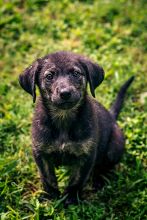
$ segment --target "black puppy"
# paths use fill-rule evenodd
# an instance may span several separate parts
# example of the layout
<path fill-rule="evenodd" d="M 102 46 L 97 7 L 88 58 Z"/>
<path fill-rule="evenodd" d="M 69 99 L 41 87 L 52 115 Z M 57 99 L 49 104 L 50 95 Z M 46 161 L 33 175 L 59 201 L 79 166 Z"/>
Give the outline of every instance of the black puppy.
<path fill-rule="evenodd" d="M 94 89 L 104 80 L 104 71 L 99 65 L 80 55 L 69 52 L 56 52 L 39 59 L 36 61 L 20 75 L 19 80 L 20 84 L 24 90 L 31 94 L 34 102 L 36 98 L 35 85 L 38 85 L 41 95 L 38 99 L 34 115 L 32 132 L 33 146 L 33 151 L 34 157 L 39 169 L 44 189 L 48 193 L 51 198 L 58 196 L 59 192 L 55 172 L 55 167 L 62 165 L 69 167 L 71 172 L 68 185 L 64 193 L 67 194 L 66 205 L 76 201 L 77 193 L 80 193 L 83 187 L 91 175 L 93 181 L 93 185 L 96 189 L 100 183 L 100 176 L 107 173 L 110 170 L 119 162 L 124 150 L 124 138 L 122 133 L 115 120 L 119 114 L 125 93 L 128 87 L 133 80 L 133 76 L 123 85 L 119 92 L 116 100 L 109 112 L 99 103 L 87 94 L 87 83 L 89 82 L 91 94 L 95 97 Z"/>

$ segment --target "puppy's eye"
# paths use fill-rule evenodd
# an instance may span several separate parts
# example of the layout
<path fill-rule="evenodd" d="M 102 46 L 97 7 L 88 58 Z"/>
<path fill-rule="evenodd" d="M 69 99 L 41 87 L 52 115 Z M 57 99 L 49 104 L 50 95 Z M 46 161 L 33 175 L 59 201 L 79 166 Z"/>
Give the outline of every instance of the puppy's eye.
<path fill-rule="evenodd" d="M 79 76 L 80 78 L 81 73 L 79 71 L 75 70 L 73 72 L 73 76 L 78 78 Z"/>
<path fill-rule="evenodd" d="M 52 80 L 54 75 L 54 73 L 49 71 L 50 72 L 48 72 L 45 74 L 46 76 L 47 81 L 48 80 Z"/>

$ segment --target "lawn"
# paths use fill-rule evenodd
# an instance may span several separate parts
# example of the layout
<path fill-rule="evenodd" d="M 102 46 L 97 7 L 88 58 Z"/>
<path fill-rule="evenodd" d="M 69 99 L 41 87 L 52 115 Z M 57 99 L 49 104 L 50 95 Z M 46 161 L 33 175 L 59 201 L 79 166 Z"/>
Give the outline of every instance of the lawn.
<path fill-rule="evenodd" d="M 66 0 L 54 1 L 32 0 L 28 1 L 20 0 L 7 1 L 2 0 L 0 3 L 0 58 L 0 66 L 1 70 L 0 75 L 0 210 L 1 220 L 16 220 L 20 219 L 41 220 L 47 219 L 62 220 L 142 220 L 147 219 L 147 122 L 147 4 L 145 0 L 121 0 L 117 1 L 113 0 L 85 0 L 78 1 Z M 18 75 L 37 58 L 58 50 L 69 50 L 86 55 L 103 66 L 105 73 L 105 80 L 96 91 L 96 99 L 108 108 L 114 99 L 121 84 L 131 76 L 135 74 L 135 80 L 129 89 L 126 98 L 124 106 L 118 120 L 118 123 L 125 133 L 126 141 L 126 150 L 120 164 L 115 171 L 115 178 L 106 179 L 106 186 L 101 190 L 94 194 L 90 188 L 85 189 L 85 197 L 84 201 L 79 201 L 79 205 L 71 205 L 65 209 L 61 200 L 40 202 L 39 198 L 42 189 L 37 168 L 33 159 L 31 149 L 31 123 L 34 107 L 31 96 L 23 91 L 20 87 L 18 81 Z M 57 172 L 61 190 L 66 181 L 66 171 L 63 166 Z"/>

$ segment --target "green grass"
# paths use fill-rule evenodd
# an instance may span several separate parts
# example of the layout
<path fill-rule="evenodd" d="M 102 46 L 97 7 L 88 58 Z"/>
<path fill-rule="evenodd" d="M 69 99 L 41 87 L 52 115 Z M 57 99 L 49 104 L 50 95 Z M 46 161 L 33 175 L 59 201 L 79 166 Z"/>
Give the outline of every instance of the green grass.
<path fill-rule="evenodd" d="M 147 141 L 146 137 L 147 133 L 147 50 L 147 5 L 145 0 L 135 1 L 128 0 L 113 1 L 115 0 L 79 1 L 66 0 L 56 1 L 44 1 L 39 0 L 21 1 L 0 1 L 0 39 L 1 55 L 0 64 L 1 69 L 0 78 L 0 167 L 0 211 L 2 220 L 8 219 L 27 219 L 84 220 L 142 220 L 147 219 L 147 174 L 146 170 L 147 166 Z M 61 201 L 47 201 L 42 203 L 38 200 L 41 190 L 41 185 L 37 169 L 32 156 L 31 149 L 31 121 L 34 107 L 31 97 L 21 89 L 18 83 L 18 75 L 36 58 L 57 50 L 69 50 L 87 55 L 94 60 L 100 63 L 104 68 L 106 73 L 105 80 L 96 92 L 96 98 L 108 108 L 113 100 L 121 84 L 131 76 L 135 74 L 136 78 L 129 90 L 126 99 L 125 104 L 118 121 L 126 136 L 126 151 L 120 164 L 115 172 L 117 180 L 113 177 L 109 180 L 104 188 L 96 194 L 87 190 L 85 200 L 76 205 L 72 205 L 64 209 Z M 66 173 L 63 168 L 57 171 L 58 178 L 62 187 L 66 178 Z"/>

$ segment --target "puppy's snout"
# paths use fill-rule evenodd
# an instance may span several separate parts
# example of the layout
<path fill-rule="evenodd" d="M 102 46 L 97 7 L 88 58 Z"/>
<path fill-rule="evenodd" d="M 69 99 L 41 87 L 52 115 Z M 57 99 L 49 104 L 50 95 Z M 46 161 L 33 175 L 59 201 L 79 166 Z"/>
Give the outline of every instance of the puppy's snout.
<path fill-rule="evenodd" d="M 69 100 L 71 96 L 71 91 L 68 89 L 65 88 L 60 91 L 60 95 L 61 99 L 65 100 Z"/>

